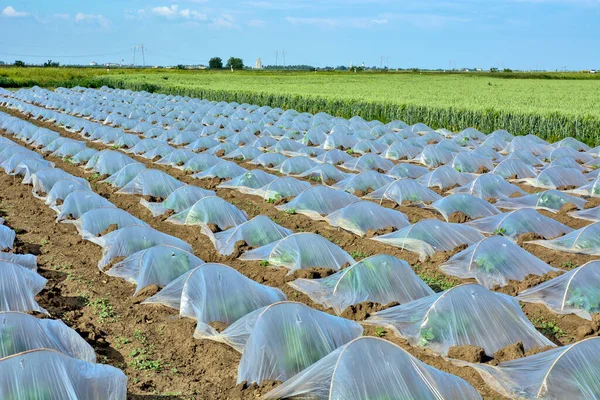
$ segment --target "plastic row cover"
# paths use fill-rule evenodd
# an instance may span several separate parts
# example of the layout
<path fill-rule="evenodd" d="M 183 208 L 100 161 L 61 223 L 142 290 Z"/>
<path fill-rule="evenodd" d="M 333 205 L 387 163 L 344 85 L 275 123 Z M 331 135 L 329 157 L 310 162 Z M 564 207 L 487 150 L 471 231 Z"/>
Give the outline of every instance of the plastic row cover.
<path fill-rule="evenodd" d="M 197 326 L 194 334 L 194 338 L 213 338 L 220 335 L 210 324 L 218 322 L 230 324 L 259 308 L 281 301 L 286 300 L 286 296 L 278 289 L 262 285 L 246 277 L 228 266 L 210 263 L 199 266 L 183 274 L 171 282 L 160 292 L 144 302 L 146 304 L 162 304 L 180 311 L 180 316 L 191 318 L 197 321 Z"/>
<path fill-rule="evenodd" d="M 539 333 L 523 313 L 517 300 L 510 296 L 492 292 L 482 286 L 475 284 L 464 284 L 439 293 L 375 313 L 365 321 L 370 324 L 389 327 L 402 337 L 407 338 L 410 344 L 432 349 L 435 352 L 445 356 L 452 346 L 469 345 L 482 347 L 487 355 L 491 356 L 498 350 L 510 344 L 521 341 L 526 351 L 534 347 L 555 346 L 552 342 Z"/>
<path fill-rule="evenodd" d="M 13 263 L 6 261 L 0 261 L 0 311 L 18 311 L 22 312 L 35 311 L 46 314 L 48 313 L 36 302 L 34 297 L 45 287 L 47 280 L 34 271 Z"/>
<path fill-rule="evenodd" d="M 360 337 L 341 347 L 286 381 L 263 397 L 265 399 L 298 398 L 361 400 L 366 399 L 411 399 L 434 400 L 445 399 L 449 400 L 480 399 L 479 393 L 463 379 L 438 370 L 424 363 L 393 343 L 375 337 Z"/>

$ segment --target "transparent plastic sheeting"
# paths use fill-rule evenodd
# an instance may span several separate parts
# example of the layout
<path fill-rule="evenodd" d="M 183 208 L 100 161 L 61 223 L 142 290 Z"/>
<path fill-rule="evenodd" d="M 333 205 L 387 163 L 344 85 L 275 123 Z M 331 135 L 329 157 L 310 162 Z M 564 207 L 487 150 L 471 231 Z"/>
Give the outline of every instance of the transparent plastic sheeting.
<path fill-rule="evenodd" d="M 220 264 L 208 263 L 195 268 L 185 273 L 170 283 L 160 292 L 146 300 L 143 304 L 162 304 L 180 311 L 180 316 L 191 318 L 197 321 L 197 325 L 194 335 L 195 339 L 206 338 L 220 340 L 220 335 L 210 324 L 216 322 L 231 324 L 248 314 L 258 309 L 280 301 L 286 300 L 286 296 L 281 290 L 260 284 L 246 277 L 230 267 Z"/>
<path fill-rule="evenodd" d="M 467 222 L 467 225 L 487 234 L 500 234 L 515 240 L 520 235 L 527 233 L 534 233 L 544 238 L 550 239 L 573 231 L 573 229 L 539 213 L 535 210 L 526 208 L 479 219 L 474 221 Z"/>
<path fill-rule="evenodd" d="M 111 175 L 101 182 L 110 184 L 112 186 L 120 188 L 126 185 L 130 182 L 140 173 L 145 170 L 146 170 L 146 166 L 141 163 L 135 162 L 125 166 L 118 171 Z"/>
<path fill-rule="evenodd" d="M 477 390 L 461 378 L 439 370 L 420 361 L 398 346 L 383 339 L 372 337 L 360 337 L 338 348 L 331 353 L 286 381 L 281 385 L 264 395 L 262 399 L 307 398 L 325 400 L 404 399 L 435 400 L 451 400 L 482 399 Z"/>
<path fill-rule="evenodd" d="M 30 254 L 16 254 L 10 253 L 0 252 L 0 261 L 3 261 L 20 265 L 21 266 L 32 271 L 37 271 L 37 256 Z"/>
<path fill-rule="evenodd" d="M 173 246 L 193 254 L 191 246 L 187 243 L 173 236 L 166 234 L 144 225 L 132 225 L 111 232 L 101 237 L 88 239 L 102 247 L 103 255 L 98 264 L 99 269 L 102 270 L 115 258 L 120 257 L 127 257 L 135 253 L 157 245 L 168 245 Z"/>
<path fill-rule="evenodd" d="M 505 286 L 511 280 L 520 281 L 530 274 L 539 276 L 552 271 L 558 271 L 522 248 L 510 240 L 502 236 L 492 236 L 482 240 L 453 256 L 446 262 L 440 266 L 441 270 L 447 274 L 465 279 L 472 278 L 476 279 L 478 283 L 487 288 L 491 289 L 497 286 Z"/>
<path fill-rule="evenodd" d="M 46 310 L 39 306 L 34 297 L 45 287 L 47 280 L 33 271 L 17 264 L 6 261 L 0 261 L 0 311 L 17 311 L 21 312 L 36 311 L 41 313 L 48 314 Z"/>
<path fill-rule="evenodd" d="M 46 168 L 36 171 L 31 177 L 31 183 L 33 186 L 33 195 L 38 198 L 45 200 L 45 194 L 49 193 L 53 186 L 60 180 L 68 178 L 84 182 L 86 182 L 85 179 L 74 177 L 61 169 L 55 168 Z"/>
<path fill-rule="evenodd" d="M 19 312 L 0 312 L 0 359 L 9 356 L 26 351 L 46 348 L 55 350 L 71 357 L 94 363 L 96 358 L 93 348 L 76 332 L 64 324 L 61 320 L 41 319 Z"/>
<path fill-rule="evenodd" d="M 597 222 L 600 221 L 600 206 L 596 207 L 568 213 L 569 216 L 580 219 Z"/>
<path fill-rule="evenodd" d="M 169 211 L 180 212 L 192 206 L 199 200 L 205 197 L 211 196 L 215 196 L 215 192 L 190 185 L 185 185 L 176 189 L 162 202 L 150 202 L 145 199 L 141 199 L 139 203 L 151 211 L 154 217 L 161 215 Z"/>
<path fill-rule="evenodd" d="M 517 300 L 513 297 L 491 291 L 477 284 L 463 284 L 442 292 L 372 314 L 364 323 L 392 328 L 400 337 L 406 338 L 410 344 L 428 348 L 445 357 L 452 346 L 470 345 L 482 347 L 488 356 L 492 356 L 497 351 L 508 345 L 518 342 L 523 342 L 525 352 L 535 347 L 555 346 L 552 342 L 539 333 L 523 313 Z"/>
<path fill-rule="evenodd" d="M 537 172 L 528 164 L 521 160 L 517 158 L 510 159 L 506 159 L 498 164 L 494 169 L 492 173 L 500 176 L 505 179 L 519 179 L 534 178 L 537 176 Z"/>
<path fill-rule="evenodd" d="M 307 189 L 311 187 L 310 183 L 291 177 L 281 177 L 274 180 L 261 188 L 252 190 L 251 194 L 257 195 L 262 197 L 266 200 L 275 200 L 283 198 L 295 197 Z"/>
<path fill-rule="evenodd" d="M 347 265 L 351 265 L 355 264 L 355 260 L 344 250 L 318 234 L 310 233 L 295 233 L 275 242 L 244 253 L 240 256 L 240 260 L 264 260 L 275 266 L 282 266 L 290 269 L 289 274 L 298 269 L 317 268 L 326 268 L 337 270 Z"/>
<path fill-rule="evenodd" d="M 54 208 L 59 212 L 56 221 L 59 222 L 66 219 L 78 219 L 85 213 L 90 210 L 103 207 L 103 208 L 112 207 L 116 208 L 116 206 L 108 200 L 95 192 L 88 190 L 78 190 L 69 194 L 64 200 L 63 204 Z"/>
<path fill-rule="evenodd" d="M 570 203 L 575 205 L 579 209 L 583 209 L 587 201 L 578 197 L 556 190 L 548 190 L 541 192 L 521 197 L 502 199 L 495 203 L 496 207 L 510 209 L 520 209 L 525 208 L 542 209 L 554 212 L 559 211 L 565 204 Z"/>
<path fill-rule="evenodd" d="M 312 219 L 318 220 L 322 220 L 324 216 L 329 214 L 352 203 L 359 201 L 358 197 L 340 190 L 336 190 L 326 186 L 314 186 L 306 190 L 300 194 L 291 201 L 284 205 L 276 206 L 281 211 L 298 213 L 306 215 Z"/>
<path fill-rule="evenodd" d="M 550 249 L 572 253 L 576 253 L 590 255 L 600 255 L 600 222 L 596 222 L 552 240 L 535 240 L 530 242 Z"/>
<path fill-rule="evenodd" d="M 117 230 L 133 225 L 137 225 L 148 226 L 145 222 L 135 217 L 124 210 L 114 207 L 102 207 L 91 209 L 80 216 L 77 220 L 64 222 L 70 222 L 74 224 L 82 238 L 87 240 L 101 235 L 113 226 Z"/>
<path fill-rule="evenodd" d="M 409 178 L 405 178 L 384 186 L 373 192 L 365 196 L 365 198 L 370 199 L 383 201 L 388 200 L 401 204 L 405 202 L 412 203 L 426 203 L 433 202 L 442 198 L 443 197 L 415 180 Z"/>
<path fill-rule="evenodd" d="M 279 302 L 256 310 L 239 319 L 223 331 L 218 339 L 223 341 L 242 353 L 242 357 L 238 369 L 237 382 L 261 382 L 265 380 L 278 380 L 285 381 L 341 346 L 362 335 L 363 329 L 360 324 L 315 310 L 303 304 L 292 302 Z"/>
<path fill-rule="evenodd" d="M 0 360 L 0 398 L 7 400 L 38 399 L 51 400 L 126 400 L 127 378 L 121 370 L 104 364 L 96 364 L 73 358 L 50 349 L 38 349 L 17 354 Z"/>
<path fill-rule="evenodd" d="M 480 198 L 469 194 L 454 194 L 443 198 L 431 204 L 431 207 L 437 210 L 448 221 L 449 216 L 455 212 L 461 212 L 470 218 L 473 219 L 495 215 L 501 213 L 495 206 Z"/>
<path fill-rule="evenodd" d="M 251 220 L 231 228 L 224 231 L 214 233 L 210 232 L 209 236 L 219 254 L 228 255 L 233 253 L 239 241 L 252 248 L 257 248 L 274 242 L 282 239 L 292 234 L 292 231 L 281 226 L 272 221 L 269 217 L 263 215 L 259 215 Z"/>
<path fill-rule="evenodd" d="M 522 183 L 526 183 L 532 186 L 549 189 L 557 189 L 561 190 L 580 187 L 588 183 L 588 181 L 582 173 L 576 169 L 559 166 L 552 166 L 540 172 L 536 178 L 522 179 Z"/>
<path fill-rule="evenodd" d="M 575 314 L 584 319 L 592 320 L 592 314 L 600 312 L 600 261 L 591 261 L 562 275 L 521 292 L 517 298 L 523 302 L 543 304 L 555 313 L 562 314 Z"/>
<path fill-rule="evenodd" d="M 254 189 L 258 189 L 268 184 L 277 179 L 277 176 L 269 174 L 261 170 L 250 170 L 228 181 L 222 183 L 217 186 L 219 188 L 225 188 L 234 189 L 244 193 L 251 193 Z"/>
<path fill-rule="evenodd" d="M 119 151 L 111 150 L 104 150 L 95 154 L 87 163 L 85 167 L 86 169 L 91 170 L 102 175 L 111 175 L 118 171 L 129 164 L 136 161 Z"/>
<path fill-rule="evenodd" d="M 383 207 L 370 201 L 360 201 L 351 204 L 330 214 L 325 218 L 326 222 L 335 227 L 343 228 L 360 236 L 365 236 L 370 230 L 374 233 L 379 230 L 389 229 L 396 230 L 401 229 L 411 224 L 405 215 L 398 211 Z"/>
<path fill-rule="evenodd" d="M 245 212 L 240 210 L 231 204 L 219 197 L 215 196 L 208 196 L 199 200 L 191 206 L 180 212 L 169 217 L 166 221 L 176 224 L 187 225 L 200 225 L 205 228 L 209 224 L 214 224 L 221 230 L 236 226 L 247 221 L 247 216 Z"/>
<path fill-rule="evenodd" d="M 184 183 L 159 170 L 150 169 L 142 171 L 116 193 L 121 194 L 135 194 L 145 196 L 151 196 L 159 198 L 166 198 L 176 189 L 184 185 Z"/>
<path fill-rule="evenodd" d="M 166 245 L 157 245 L 130 255 L 122 261 L 114 265 L 111 269 L 107 271 L 108 275 L 125 279 L 137 285 L 134 295 L 144 288 L 153 284 L 159 287 L 163 287 L 185 273 L 198 266 L 204 264 L 204 261 L 192 254 L 178 248 Z"/>
<path fill-rule="evenodd" d="M 462 366 L 469 366 L 477 370 L 485 382 L 495 391 L 508 398 L 529 399 L 579 399 L 592 400 L 600 398 L 600 364 L 598 356 L 600 349 L 600 338 L 593 337 L 579 342 L 526 357 L 501 363 L 496 366 L 485 364 L 474 364 L 456 360 L 456 363 Z"/>
<path fill-rule="evenodd" d="M 476 178 L 474 175 L 461 173 L 449 166 L 440 166 L 434 170 L 419 177 L 417 181 L 427 187 L 437 187 L 444 190 L 457 185 L 461 186 L 466 184 Z"/>
<path fill-rule="evenodd" d="M 54 185 L 46 197 L 45 204 L 51 207 L 56 207 L 59 203 L 64 201 L 67 196 L 75 191 L 80 190 L 86 190 L 91 191 L 91 188 L 88 183 L 87 185 L 81 181 L 68 178 L 69 179 L 63 179 L 55 183 Z"/>
<path fill-rule="evenodd" d="M 448 251 L 452 250 L 456 247 L 464 244 L 471 245 L 483 239 L 483 235 L 471 227 L 460 224 L 449 223 L 431 219 L 421 221 L 395 232 L 373 238 L 374 240 L 419 254 L 420 259 L 423 260 L 439 251 Z"/>
<path fill-rule="evenodd" d="M 349 306 L 366 301 L 379 303 L 384 305 L 393 302 L 403 304 L 435 293 L 417 276 L 407 262 L 386 254 L 382 254 L 366 258 L 351 266 L 330 276 L 319 279 L 298 279 L 288 284 L 295 289 L 309 296 L 313 301 L 326 307 L 331 308 L 339 315 Z"/>
<path fill-rule="evenodd" d="M 4 250 L 11 249 L 13 248 L 16 235 L 15 231 L 4 225 L 0 225 L 0 250 Z"/>
<path fill-rule="evenodd" d="M 479 176 L 474 180 L 472 182 L 460 187 L 450 190 L 450 193 L 467 193 L 485 199 L 499 199 L 508 198 L 513 194 L 518 193 L 525 196 L 527 194 L 517 186 L 505 181 L 502 177 L 492 174 L 485 174 Z"/>

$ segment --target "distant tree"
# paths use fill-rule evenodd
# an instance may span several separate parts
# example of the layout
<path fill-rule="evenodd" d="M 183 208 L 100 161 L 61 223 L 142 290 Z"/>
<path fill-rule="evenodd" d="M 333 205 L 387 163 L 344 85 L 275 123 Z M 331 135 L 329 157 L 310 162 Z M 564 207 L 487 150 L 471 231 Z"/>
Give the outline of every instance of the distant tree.
<path fill-rule="evenodd" d="M 223 62 L 221 58 L 219 57 L 214 57 L 209 60 L 209 68 L 212 69 L 222 69 L 223 67 Z"/>
<path fill-rule="evenodd" d="M 498 72 L 498 68 L 492 67 L 491 69 L 490 67 L 490 72 L 493 73 Z"/>
<path fill-rule="evenodd" d="M 503 71 L 503 72 L 508 73 L 513 72 L 512 70 L 508 68 L 504 68 Z"/>
<path fill-rule="evenodd" d="M 178 69 L 182 69 L 180 70 L 186 69 L 186 66 L 182 64 L 178 64 L 176 67 Z"/>
<path fill-rule="evenodd" d="M 24 67 L 26 66 L 25 62 L 20 60 L 16 60 L 14 63 L 15 66 L 18 67 Z"/>
<path fill-rule="evenodd" d="M 411 71 L 417 73 L 415 72 L 420 72 L 419 68 L 411 68 Z"/>
<path fill-rule="evenodd" d="M 5 65 L 5 62 L 4 61 L 0 61 L 0 65 Z"/>
<path fill-rule="evenodd" d="M 243 61 L 241 58 L 231 57 L 227 60 L 226 68 L 231 69 L 229 68 L 236 70 L 243 69 L 244 67 Z"/>
<path fill-rule="evenodd" d="M 342 65 L 338 66 L 334 69 L 336 70 L 343 71 L 349 70 L 348 69 L 346 66 Z"/>
<path fill-rule="evenodd" d="M 45 67 L 59 67 L 60 63 L 58 62 L 54 62 L 51 60 L 49 60 L 42 65 Z"/>

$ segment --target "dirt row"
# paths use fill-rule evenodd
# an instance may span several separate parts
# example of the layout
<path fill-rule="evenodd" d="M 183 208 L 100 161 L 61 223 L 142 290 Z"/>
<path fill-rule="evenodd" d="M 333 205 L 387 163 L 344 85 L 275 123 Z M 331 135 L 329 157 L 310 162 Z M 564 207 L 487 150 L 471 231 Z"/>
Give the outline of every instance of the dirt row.
<path fill-rule="evenodd" d="M 48 231 L 58 235 L 50 235 L 39 242 L 50 241 L 50 236 L 59 242 L 64 234 L 68 247 L 81 246 L 91 247 L 84 253 L 74 253 L 75 264 L 82 263 L 75 273 L 80 275 L 82 279 L 64 279 L 54 285 L 61 292 L 53 297 L 58 304 L 51 312 L 65 315 L 68 320 L 75 318 L 69 314 L 72 310 L 55 298 L 64 298 L 62 290 L 66 290 L 67 296 L 76 297 L 75 303 L 84 301 L 77 297 L 82 285 L 96 289 L 87 297 L 106 299 L 119 317 L 115 321 L 105 318 L 100 322 L 95 312 L 97 306 L 85 305 L 77 308 L 85 322 L 102 332 L 103 352 L 97 350 L 110 364 L 122 367 L 125 362 L 132 395 L 152 393 L 183 393 L 182 399 L 203 393 L 199 398 L 220 398 L 253 397 L 257 391 L 253 388 L 242 390 L 234 384 L 239 355 L 226 346 L 208 341 L 192 340 L 193 322 L 174 318 L 176 313 L 163 307 L 138 305 L 140 299 L 132 299 L 133 285 L 103 275 L 94 267 L 101 254 L 97 247 L 79 239 L 75 230 L 68 226 L 53 224 L 57 227 Z M 260 214 L 267 215 L 281 225 L 293 230 L 320 233 L 357 257 L 385 252 L 405 259 L 433 285 L 454 284 L 461 281 L 443 275 L 437 267 L 454 252 L 439 254 L 420 264 L 415 255 L 336 229 L 321 221 L 314 221 L 302 215 L 291 215 L 280 212 L 260 198 L 225 189 L 217 189 L 217 194 L 247 212 L 250 217 Z M 285 282 L 293 278 L 285 276 L 286 271 L 261 267 L 258 263 L 244 262 L 217 254 L 207 237 L 200 234 L 198 228 L 176 226 L 152 217 L 135 196 L 117 195 L 115 189 L 91 178 L 92 187 L 115 204 L 160 230 L 181 238 L 191 244 L 196 254 L 206 261 L 222 262 L 235 268 L 256 281 L 281 288 L 293 300 L 300 301 L 318 309 L 322 309 L 307 297 L 291 289 Z M 545 334 L 557 341 L 566 343 L 580 338 L 584 330 L 579 327 L 586 325 L 586 335 L 596 335 L 593 324 L 573 316 L 556 316 L 542 307 L 526 305 L 523 310 Z M 463 377 L 471 383 L 487 398 L 497 398 L 496 394 L 484 385 L 477 374 L 467 368 L 458 368 L 425 350 L 414 348 L 387 332 L 368 327 L 366 333 L 384 337 L 395 342 L 429 364 Z M 136 356 L 140 340 L 136 340 L 137 329 L 142 330 L 147 347 L 152 347 L 153 358 L 167 365 L 158 372 L 154 369 L 137 369 Z M 573 256 L 526 244 L 525 249 L 558 267 L 567 262 L 578 264 Z M 139 157 L 132 157 L 152 168 L 164 170 L 184 182 L 213 189 L 217 181 L 201 181 L 191 178 L 175 168 L 159 166 Z M 402 207 L 412 223 L 424 218 L 441 217 L 430 211 L 415 207 Z M 79 168 L 53 157 L 47 157 L 61 168 L 77 176 L 90 177 Z M 369 305 L 360 305 L 343 316 L 361 320 L 373 308 Z M 544 279 L 533 278 L 525 282 L 511 284 L 505 291 L 518 290 Z M 49 124 L 31 121 L 60 132 L 63 136 L 81 140 L 81 137 Z M 192 356 L 198 352 L 210 356 L 205 366 Z M 174 352 L 165 335 L 173 337 L 182 348 Z M 58 242 L 51 260 L 61 260 L 61 246 Z M 88 147 L 103 149 L 108 146 L 87 142 Z M 41 202 L 33 199 L 27 187 L 17 184 L 26 190 L 32 201 L 45 208 Z M 44 244 L 42 250 L 51 251 L 54 242 Z M 108 286 L 102 290 L 94 286 L 97 280 Z M 312 271 L 308 277 L 318 277 L 324 271 Z M 49 276 L 60 272 L 50 267 Z M 55 214 L 46 208 L 52 222 Z M 88 260 L 77 254 L 91 254 Z M 558 334 L 549 324 L 561 330 Z M 42 253 L 42 263 L 47 261 Z M 84 303 L 97 304 L 92 300 Z M 181 350 L 184 356 L 176 354 Z M 196 367 L 195 373 L 189 372 Z"/>

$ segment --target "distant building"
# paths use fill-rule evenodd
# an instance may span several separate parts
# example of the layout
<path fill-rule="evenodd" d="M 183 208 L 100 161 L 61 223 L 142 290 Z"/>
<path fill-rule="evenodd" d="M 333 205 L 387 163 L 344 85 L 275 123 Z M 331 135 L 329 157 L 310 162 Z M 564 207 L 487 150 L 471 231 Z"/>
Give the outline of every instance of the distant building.
<path fill-rule="evenodd" d="M 595 70 L 590 70 L 590 74 L 595 74 L 598 72 Z"/>
<path fill-rule="evenodd" d="M 255 69 L 262 69 L 262 64 L 260 56 L 256 61 L 255 65 Z"/>
<path fill-rule="evenodd" d="M 96 66 L 99 64 L 96 62 L 90 62 L 89 65 L 92 66 Z"/>

